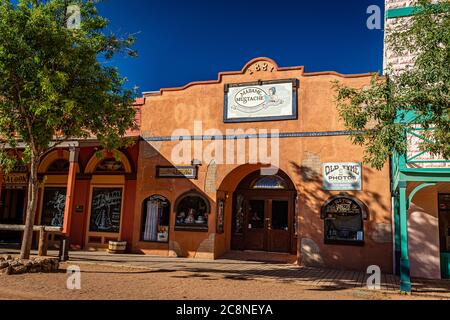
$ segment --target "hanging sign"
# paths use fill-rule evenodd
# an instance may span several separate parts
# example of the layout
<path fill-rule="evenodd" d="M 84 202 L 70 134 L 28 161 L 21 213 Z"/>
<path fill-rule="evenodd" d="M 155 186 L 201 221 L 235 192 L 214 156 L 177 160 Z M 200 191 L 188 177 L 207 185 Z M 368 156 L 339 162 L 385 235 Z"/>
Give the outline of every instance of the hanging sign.
<path fill-rule="evenodd" d="M 335 162 L 331 163 L 323 163 L 323 190 L 362 190 L 362 167 L 361 163 L 355 162 Z"/>
<path fill-rule="evenodd" d="M 253 83 L 227 84 L 225 86 L 224 122 L 238 122 L 261 121 L 297 119 L 297 79 L 288 79 L 288 80 L 266 81 L 261 81 Z"/>

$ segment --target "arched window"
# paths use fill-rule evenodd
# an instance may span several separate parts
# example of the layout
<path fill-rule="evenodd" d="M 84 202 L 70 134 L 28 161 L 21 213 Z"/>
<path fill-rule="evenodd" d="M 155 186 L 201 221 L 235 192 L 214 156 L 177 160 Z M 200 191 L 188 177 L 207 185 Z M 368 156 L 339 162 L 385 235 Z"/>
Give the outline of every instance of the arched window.
<path fill-rule="evenodd" d="M 210 212 L 210 205 L 208 201 L 202 196 L 196 192 L 191 192 L 181 196 L 177 201 L 176 206 L 176 224 L 175 226 L 176 230 L 187 230 L 191 229 L 203 231 L 208 231 L 208 215 Z"/>
<path fill-rule="evenodd" d="M 57 159 L 50 164 L 47 170 L 47 172 L 52 173 L 68 173 L 69 169 L 69 161 L 65 159 Z"/>
<path fill-rule="evenodd" d="M 254 181 L 251 185 L 251 189 L 273 189 L 277 190 L 282 189 L 287 189 L 287 184 L 284 179 L 279 176 L 275 175 L 271 175 L 273 176 L 263 176 Z"/>
<path fill-rule="evenodd" d="M 322 206 L 321 213 L 321 218 L 324 219 L 324 229 L 325 243 L 348 243 L 361 244 L 364 242 L 363 219 L 367 219 L 367 211 L 365 205 L 353 197 L 340 195 L 331 198 Z"/>
<path fill-rule="evenodd" d="M 165 197 L 158 195 L 154 195 L 144 200 L 143 205 L 142 221 L 141 232 L 141 241 L 160 242 L 168 242 L 169 228 L 170 207 L 170 203 Z"/>
<path fill-rule="evenodd" d="M 108 158 L 103 160 L 98 164 L 96 168 L 96 172 L 122 172 L 124 171 L 124 167 L 122 161 L 118 161 L 114 158 Z"/>

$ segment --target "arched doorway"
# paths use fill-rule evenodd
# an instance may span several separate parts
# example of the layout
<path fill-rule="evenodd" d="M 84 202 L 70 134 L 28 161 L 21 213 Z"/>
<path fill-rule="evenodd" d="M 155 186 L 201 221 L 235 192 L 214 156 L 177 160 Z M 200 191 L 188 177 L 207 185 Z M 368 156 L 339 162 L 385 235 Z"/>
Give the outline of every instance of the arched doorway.
<path fill-rule="evenodd" d="M 296 193 L 294 185 L 290 179 L 284 172 L 280 171 L 275 175 L 265 176 L 260 175 L 259 170 L 250 174 L 241 181 L 233 195 L 233 205 L 231 247 L 232 250 L 249 250 L 275 252 L 291 253 L 295 254 L 297 242 L 295 239 L 296 232 L 295 213 L 295 203 Z"/>

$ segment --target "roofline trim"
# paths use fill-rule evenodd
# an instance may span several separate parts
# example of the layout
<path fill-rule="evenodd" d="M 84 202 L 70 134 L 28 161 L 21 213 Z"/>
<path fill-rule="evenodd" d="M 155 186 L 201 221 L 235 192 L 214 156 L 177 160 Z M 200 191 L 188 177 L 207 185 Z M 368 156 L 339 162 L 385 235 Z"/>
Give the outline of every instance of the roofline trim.
<path fill-rule="evenodd" d="M 289 71 L 296 70 L 300 71 L 300 75 L 307 77 L 315 76 L 330 75 L 339 77 L 344 78 L 358 78 L 372 76 L 378 72 L 355 74 L 343 74 L 333 71 L 312 72 L 308 73 L 304 72 L 304 66 L 280 67 L 278 65 L 273 59 L 265 57 L 259 57 L 251 60 L 245 64 L 241 71 L 235 71 L 219 72 L 217 80 L 195 81 L 189 83 L 183 86 L 178 87 L 164 88 L 155 91 L 143 92 L 143 97 L 157 96 L 161 96 L 164 92 L 181 91 L 193 86 L 200 85 L 216 84 L 221 82 L 223 77 L 233 75 L 239 75 L 244 74 L 247 69 L 253 64 L 259 61 L 266 61 L 273 64 L 276 68 L 276 71 Z"/>

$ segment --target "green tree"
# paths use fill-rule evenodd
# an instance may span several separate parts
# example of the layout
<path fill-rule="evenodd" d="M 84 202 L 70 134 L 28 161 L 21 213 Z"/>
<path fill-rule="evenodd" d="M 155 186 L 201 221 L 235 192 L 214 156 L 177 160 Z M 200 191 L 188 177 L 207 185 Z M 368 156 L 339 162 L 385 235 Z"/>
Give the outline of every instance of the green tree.
<path fill-rule="evenodd" d="M 386 40 L 389 47 L 396 53 L 402 55 L 412 52 L 416 54 L 412 66 L 398 73 L 388 67 L 385 77 L 374 75 L 369 86 L 358 88 L 347 87 L 336 82 L 337 102 L 339 113 L 347 128 L 356 132 L 352 137 L 353 143 L 365 146 L 364 162 L 380 170 L 395 150 L 402 155 L 407 151 L 406 130 L 410 127 L 416 125 L 425 129 L 426 141 L 420 144 L 421 150 L 429 150 L 432 154 L 441 156 L 448 160 L 450 156 L 450 12 L 450 0 L 443 0 L 438 4 L 433 4 L 431 0 L 417 0 L 415 14 L 409 18 L 402 19 L 396 27 L 391 30 L 386 30 Z M 415 119 L 411 121 L 401 118 L 408 114 L 415 114 Z"/>
<path fill-rule="evenodd" d="M 136 52 L 131 48 L 134 41 L 132 36 L 122 38 L 105 32 L 109 21 L 98 15 L 95 4 L 99 1 L 80 0 L 76 1 L 60 0 L 20 0 L 17 5 L 8 0 L 0 0 L 0 135 L 3 147 L 0 152 L 0 162 L 5 172 L 9 170 L 17 153 L 10 150 L 23 149 L 22 159 L 30 168 L 25 228 L 21 250 L 21 258 L 25 259 L 29 257 L 32 238 L 32 232 L 37 202 L 38 179 L 37 168 L 42 156 L 48 151 L 64 141 L 75 138 L 96 137 L 105 148 L 112 151 L 127 143 L 124 137 L 127 129 L 134 125 L 134 110 L 132 106 L 135 91 L 124 89 L 125 78 L 120 76 L 116 68 L 105 66 L 105 61 L 112 58 L 115 53 L 122 53 L 136 57 Z M 68 20 L 73 18 L 70 5 L 76 5 L 80 10 L 81 24 L 77 27 L 68 27 Z"/>

